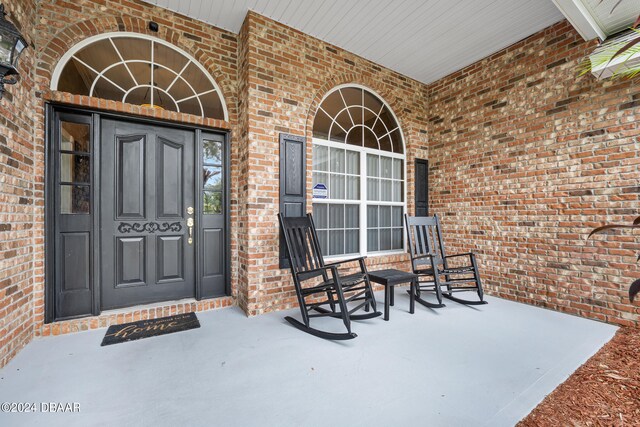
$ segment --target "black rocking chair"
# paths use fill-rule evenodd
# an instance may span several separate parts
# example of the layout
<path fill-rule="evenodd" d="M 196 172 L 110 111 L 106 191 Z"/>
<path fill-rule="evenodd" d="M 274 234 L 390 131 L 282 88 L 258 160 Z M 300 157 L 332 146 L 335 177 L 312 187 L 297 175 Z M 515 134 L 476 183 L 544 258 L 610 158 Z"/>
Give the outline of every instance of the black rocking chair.
<path fill-rule="evenodd" d="M 439 219 L 436 215 L 432 217 L 411 217 L 405 214 L 405 220 L 407 229 L 413 273 L 419 276 L 415 297 L 417 302 L 427 307 L 436 308 L 444 307 L 442 301 L 443 297 L 462 304 L 471 305 L 488 304 L 483 298 L 483 290 L 474 253 L 467 253 L 451 255 L 446 255 L 440 227 Z M 479 301 L 462 299 L 452 296 L 455 292 L 475 291 L 479 297 Z M 420 291 L 435 292 L 438 304 L 428 302 L 420 297 Z M 467 257 L 469 262 L 461 266 L 450 266 L 449 261 L 453 258 L 460 258 Z"/>
<path fill-rule="evenodd" d="M 288 217 L 278 214 L 286 245 L 295 288 L 304 324 L 288 315 L 285 319 L 297 328 L 312 335 L 331 340 L 344 340 L 356 338 L 357 334 L 351 332 L 351 320 L 358 320 L 374 318 L 383 314 L 376 311 L 376 304 L 363 257 L 326 264 L 324 262 L 311 214 L 301 217 Z M 310 318 L 327 316 L 341 318 L 347 330 L 347 333 L 334 333 L 323 331 L 310 327 Z M 360 271 L 347 275 L 341 275 L 337 266 L 354 261 L 359 261 Z M 320 277 L 319 282 L 307 287 L 302 286 L 303 282 Z M 366 313 L 360 314 L 352 314 L 363 308 Z M 348 303 L 356 303 L 352 308 L 347 307 Z"/>

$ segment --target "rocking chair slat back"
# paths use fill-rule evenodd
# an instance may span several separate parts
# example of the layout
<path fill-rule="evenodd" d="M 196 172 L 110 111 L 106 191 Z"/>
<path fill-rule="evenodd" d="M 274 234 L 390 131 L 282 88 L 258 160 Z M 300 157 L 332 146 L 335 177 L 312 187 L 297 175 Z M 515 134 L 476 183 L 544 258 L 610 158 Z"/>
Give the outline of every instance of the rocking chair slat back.
<path fill-rule="evenodd" d="M 414 269 L 418 269 L 419 266 L 432 264 L 429 258 L 419 258 L 425 255 L 431 255 L 436 261 L 436 263 L 441 263 L 446 255 L 441 234 L 439 220 L 437 216 L 431 217 L 411 217 L 405 214 L 410 251 Z"/>
<path fill-rule="evenodd" d="M 302 274 L 323 267 L 324 263 L 314 225 L 311 217 L 308 213 L 305 217 L 288 217 L 280 216 L 280 220 L 288 250 L 292 270 L 298 274 Z M 323 274 L 323 271 L 312 275 L 318 276 Z M 306 274 L 306 278 L 313 277 Z"/>

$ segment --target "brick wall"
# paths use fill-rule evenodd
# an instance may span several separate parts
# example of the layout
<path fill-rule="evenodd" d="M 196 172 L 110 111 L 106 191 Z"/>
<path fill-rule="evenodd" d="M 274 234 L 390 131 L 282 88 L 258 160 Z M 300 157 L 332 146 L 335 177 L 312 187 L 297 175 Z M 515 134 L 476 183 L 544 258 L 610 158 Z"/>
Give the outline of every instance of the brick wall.
<path fill-rule="evenodd" d="M 425 85 L 260 15 L 250 12 L 247 17 L 241 34 L 248 66 L 243 69 L 245 97 L 248 101 L 243 133 L 247 135 L 248 159 L 252 171 L 247 178 L 246 215 L 248 233 L 246 243 L 247 250 L 245 283 L 239 285 L 247 289 L 247 310 L 250 315 L 297 306 L 297 302 L 288 270 L 279 270 L 277 213 L 279 209 L 278 177 L 279 153 L 279 134 L 283 132 L 307 137 L 307 188 L 311 188 L 312 149 L 311 130 L 315 112 L 323 96 L 331 89 L 340 84 L 353 83 L 364 85 L 374 90 L 387 101 L 398 118 L 406 144 L 408 188 L 407 195 L 409 211 L 413 210 L 413 161 L 416 156 L 427 158 L 426 99 Z M 407 259 L 406 255 L 370 257 L 367 262 L 371 268 L 381 268 L 385 264 L 408 268 L 408 263 L 396 264 Z M 311 211 L 312 202 L 309 190 L 307 205 Z"/>
<path fill-rule="evenodd" d="M 640 270 L 635 263 L 638 239 L 629 234 L 585 240 L 590 229 L 605 222 L 629 222 L 640 213 L 640 130 L 638 121 L 640 92 L 637 79 L 614 82 L 600 82 L 589 76 L 577 78 L 576 65 L 595 45 L 584 42 L 565 20 L 429 86 L 428 93 L 429 114 L 430 198 L 432 211 L 442 216 L 447 241 L 453 250 L 473 250 L 477 252 L 488 292 L 502 297 L 619 324 L 638 326 L 640 309 L 628 303 L 627 288 L 634 278 L 640 277 Z"/>
<path fill-rule="evenodd" d="M 36 18 L 34 0 L 19 0 L 4 4 L 10 20 L 15 24 L 31 45 L 22 55 L 19 65 L 21 80 L 17 85 L 5 85 L 6 92 L 0 103 L 0 368 L 32 339 L 33 333 L 33 300 L 34 272 L 39 266 L 34 257 L 36 239 L 34 230 L 41 227 L 34 223 L 34 210 L 37 210 L 33 177 L 35 172 L 33 137 L 36 117 L 32 110 L 34 95 L 34 78 L 35 52 L 32 44 L 34 23 Z"/>

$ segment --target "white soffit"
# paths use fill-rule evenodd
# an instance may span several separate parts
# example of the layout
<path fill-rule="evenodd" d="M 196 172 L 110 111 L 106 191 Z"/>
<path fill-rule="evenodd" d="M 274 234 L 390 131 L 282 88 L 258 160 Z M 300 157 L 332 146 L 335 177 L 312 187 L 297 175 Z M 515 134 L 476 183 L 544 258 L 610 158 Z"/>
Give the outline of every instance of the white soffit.
<path fill-rule="evenodd" d="M 627 28 L 632 25 L 640 13 L 640 0 L 552 0 L 586 41 L 596 38 L 604 39 Z"/>
<path fill-rule="evenodd" d="M 150 3 L 208 23 L 238 34 L 248 9 L 389 68 L 424 83 L 430 83 L 490 55 L 565 18 L 551 0 L 292 0 L 143 0 Z"/>

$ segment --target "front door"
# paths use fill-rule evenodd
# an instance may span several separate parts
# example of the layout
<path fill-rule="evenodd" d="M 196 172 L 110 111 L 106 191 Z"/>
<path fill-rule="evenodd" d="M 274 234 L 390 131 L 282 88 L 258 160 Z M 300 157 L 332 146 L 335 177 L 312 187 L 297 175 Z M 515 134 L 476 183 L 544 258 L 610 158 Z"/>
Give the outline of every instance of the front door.
<path fill-rule="evenodd" d="M 100 217 L 101 309 L 108 309 L 195 296 L 195 237 L 194 233 L 195 203 L 194 131 L 104 119 L 101 124 L 100 159 Z"/>

